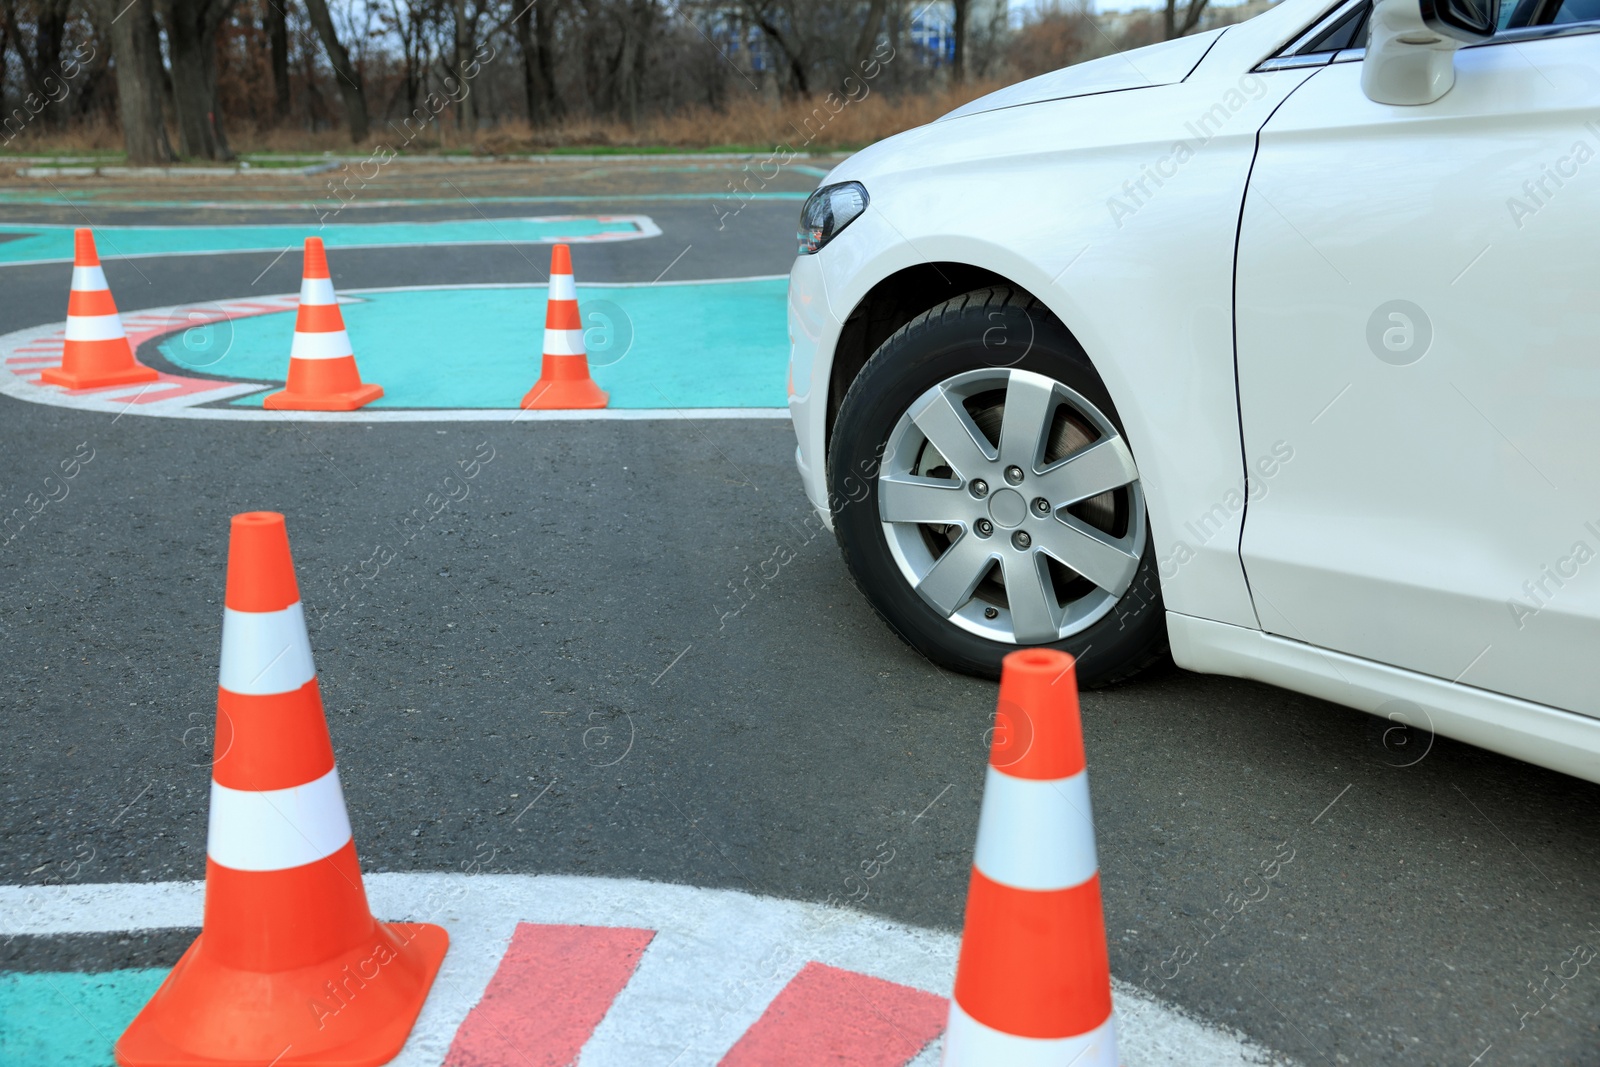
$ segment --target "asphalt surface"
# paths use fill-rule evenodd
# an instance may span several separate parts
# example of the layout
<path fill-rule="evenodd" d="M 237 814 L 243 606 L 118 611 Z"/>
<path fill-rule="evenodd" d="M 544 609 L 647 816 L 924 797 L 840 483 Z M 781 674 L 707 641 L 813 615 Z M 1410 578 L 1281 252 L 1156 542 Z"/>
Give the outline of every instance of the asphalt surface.
<path fill-rule="evenodd" d="M 994 685 L 936 669 L 887 631 L 852 587 L 829 535 L 816 533 L 793 469 L 793 433 L 783 421 L 316 425 L 117 418 L 0 400 L 0 510 L 8 512 L 84 443 L 94 451 L 70 490 L 0 552 L 0 696 L 9 750 L 0 798 L 0 882 L 18 884 L 201 878 L 228 516 L 258 507 L 285 511 L 357 845 L 367 870 L 551 872 L 638 877 L 814 900 L 849 896 L 865 862 L 893 850 L 858 907 L 910 923 L 959 928 L 978 811 Z M 1600 788 L 1439 738 L 1385 739 L 1377 719 L 1267 686 L 1182 672 L 1167 663 L 1120 687 L 1083 695 L 1113 973 L 1307 1064 L 1600 1064 L 1600 967 L 1573 968 L 1574 946 L 1600 947 Z M 786 271 L 797 204 L 753 202 L 722 227 L 706 203 L 618 203 L 604 209 L 651 214 L 661 239 L 574 248 L 579 281 L 649 280 L 688 247 L 669 278 L 726 277 Z M 299 263 L 252 254 L 106 262 L 123 310 L 295 289 Z M 332 267 L 339 287 L 539 280 L 543 248 L 341 251 Z M 167 958 L 184 938 L 155 936 L 14 941 L 2 965 L 91 969 Z M 67 280 L 63 267 L 0 267 L 0 332 L 59 318 Z M 445 481 L 479 458 L 467 495 L 424 522 Z M 394 559 L 350 598 L 343 582 L 381 547 Z M 748 604 L 732 588 L 754 574 Z M 1267 897 L 1233 912 L 1264 883 Z"/>

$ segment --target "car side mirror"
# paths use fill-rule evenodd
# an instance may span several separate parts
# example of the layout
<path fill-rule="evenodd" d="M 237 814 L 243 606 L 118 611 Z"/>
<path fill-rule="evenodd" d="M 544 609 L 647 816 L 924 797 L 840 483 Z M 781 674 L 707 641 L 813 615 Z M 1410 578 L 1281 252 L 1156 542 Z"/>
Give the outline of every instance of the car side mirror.
<path fill-rule="evenodd" d="M 1362 90 L 1373 102 L 1411 106 L 1433 102 L 1447 93 L 1454 84 L 1453 55 L 1462 44 L 1490 39 L 1498 27 L 1499 0 L 1375 0 L 1362 72 Z"/>

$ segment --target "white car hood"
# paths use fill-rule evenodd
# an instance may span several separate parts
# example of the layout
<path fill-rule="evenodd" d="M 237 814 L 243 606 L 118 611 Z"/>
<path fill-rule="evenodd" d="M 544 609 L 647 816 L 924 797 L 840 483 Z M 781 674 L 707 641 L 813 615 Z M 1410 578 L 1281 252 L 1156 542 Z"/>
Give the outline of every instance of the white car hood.
<path fill-rule="evenodd" d="M 1077 64 L 1015 84 L 974 100 L 942 117 L 940 121 L 1014 106 L 1120 90 L 1170 84 L 1182 81 L 1198 64 L 1207 51 L 1225 31 L 1227 27 L 1167 41 Z"/>

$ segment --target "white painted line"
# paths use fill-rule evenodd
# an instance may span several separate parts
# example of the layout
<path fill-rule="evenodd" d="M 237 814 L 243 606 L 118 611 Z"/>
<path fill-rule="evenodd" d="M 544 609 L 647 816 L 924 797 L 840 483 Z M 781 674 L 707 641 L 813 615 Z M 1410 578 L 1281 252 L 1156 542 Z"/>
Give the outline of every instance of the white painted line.
<path fill-rule="evenodd" d="M 385 249 L 488 246 L 504 244 L 579 244 L 638 240 L 659 237 L 663 232 L 648 216 L 615 215 L 605 217 L 604 221 L 631 223 L 636 228 L 631 231 L 616 231 L 579 235 L 554 234 L 549 237 L 508 239 L 503 237 L 482 240 L 349 244 L 341 242 L 329 250 Z M 277 244 L 259 247 L 150 252 L 113 255 L 113 260 L 221 255 L 253 254 L 278 250 Z M 454 225 L 466 222 L 477 223 L 477 218 L 405 223 L 337 223 L 341 229 L 355 229 L 366 226 L 413 225 L 417 226 Z M 593 221 L 596 216 L 572 216 L 513 217 L 495 218 L 493 222 L 521 222 L 550 223 L 572 221 Z M 109 226 L 95 228 L 97 234 L 105 234 L 108 244 L 115 246 L 109 237 L 117 232 L 134 230 L 201 229 L 206 227 Z M 74 257 L 0 261 L 0 267 L 74 263 Z M 0 232 L 9 232 L 72 228 L 57 224 L 24 227 L 13 224 L 0 226 Z M 306 236 L 314 236 L 322 228 L 306 225 Z"/>
<path fill-rule="evenodd" d="M 947 931 L 902 925 L 850 910 L 734 892 L 631 880 L 560 876 L 381 873 L 364 876 L 372 908 L 380 919 L 435 922 L 448 928 L 451 950 L 396 1067 L 438 1067 L 465 1015 L 483 994 L 518 922 L 637 927 L 658 931 L 633 977 L 583 1051 L 582 1067 L 709 1067 L 718 1061 L 800 967 L 810 960 L 949 996 L 959 940 Z M 0 935 L 104 932 L 201 925 L 203 883 L 165 883 L 0 887 Z M 1230 1030 L 1201 1022 L 1126 983 L 1112 981 L 1119 1044 L 1126 1067 L 1237 1067 L 1292 1063 Z M 931 1067 L 940 1060 L 937 1043 L 914 1061 L 915 1067 Z"/>

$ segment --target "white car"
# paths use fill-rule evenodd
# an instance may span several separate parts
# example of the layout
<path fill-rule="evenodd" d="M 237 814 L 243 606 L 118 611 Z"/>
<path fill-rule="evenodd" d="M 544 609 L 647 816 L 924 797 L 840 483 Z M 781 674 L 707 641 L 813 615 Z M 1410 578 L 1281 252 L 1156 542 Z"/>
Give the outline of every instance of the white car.
<path fill-rule="evenodd" d="M 806 205 L 790 287 L 791 407 L 805 492 L 834 528 L 858 585 L 894 630 L 936 662 L 989 676 L 1017 645 L 1052 645 L 1076 654 L 1085 685 L 1126 678 L 1168 646 L 1181 667 L 1266 681 L 1395 719 L 1420 755 L 1424 729 L 1600 782 L 1600 0 L 1523 0 L 1507 12 L 1488 0 L 1286 0 L 1252 21 L 1064 69 L 1005 89 L 861 152 L 838 167 Z"/>

